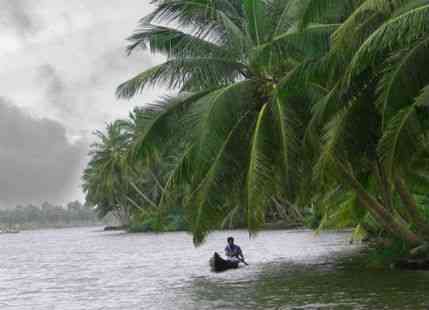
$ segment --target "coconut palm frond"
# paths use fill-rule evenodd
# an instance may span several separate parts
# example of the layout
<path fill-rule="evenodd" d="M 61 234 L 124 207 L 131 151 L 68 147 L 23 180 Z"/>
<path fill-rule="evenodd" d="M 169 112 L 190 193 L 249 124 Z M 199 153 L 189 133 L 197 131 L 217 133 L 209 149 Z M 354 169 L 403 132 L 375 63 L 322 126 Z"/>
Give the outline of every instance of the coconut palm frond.
<path fill-rule="evenodd" d="M 196 57 L 205 57 L 209 56 L 224 57 L 231 54 L 230 49 L 225 49 L 218 44 L 192 34 L 183 32 L 179 30 L 170 27 L 148 24 L 141 24 L 137 30 L 128 39 L 131 43 L 127 48 L 128 54 L 132 53 L 136 48 L 141 48 L 145 50 L 149 50 L 153 53 L 158 53 L 163 54 L 170 58 L 173 58 L 181 56 Z"/>
<path fill-rule="evenodd" d="M 260 0 L 243 0 L 243 6 L 245 13 L 246 26 L 246 30 L 249 34 L 253 41 L 255 46 L 257 46 L 265 42 L 267 33 L 264 31 L 268 23 L 269 23 L 267 11 L 268 8 L 265 2 Z"/>
<path fill-rule="evenodd" d="M 209 89 L 196 93 L 183 93 L 171 98 L 166 98 L 160 102 L 147 105 L 141 110 L 136 112 L 135 129 L 132 131 L 134 136 L 131 150 L 133 158 L 144 158 L 151 154 L 153 150 L 161 150 L 168 146 L 170 141 L 180 138 L 184 134 L 181 130 L 182 124 L 180 121 L 180 115 L 192 104 L 210 93 Z"/>
<path fill-rule="evenodd" d="M 337 15 L 338 20 L 340 16 L 347 16 L 357 7 L 367 0 L 295 0 L 297 5 L 301 6 L 300 13 L 300 27 L 303 28 L 310 24 L 315 22 L 317 23 L 324 22 L 325 20 L 333 15 Z"/>
<path fill-rule="evenodd" d="M 275 1 L 280 3 L 277 5 L 275 10 L 269 10 L 274 12 L 272 16 L 274 27 L 273 25 L 272 37 L 275 37 L 284 33 L 294 26 L 298 24 L 301 18 L 301 11 L 303 10 L 303 6 L 306 4 L 305 1 L 287 0 L 288 1 L 283 0 Z"/>
<path fill-rule="evenodd" d="M 398 111 L 395 116 L 390 119 L 387 123 L 383 135 L 378 144 L 378 153 L 384 164 L 389 177 L 394 176 L 397 169 L 405 166 L 410 163 L 412 158 L 418 151 L 420 144 L 421 127 L 419 125 L 419 121 L 416 114 L 416 104 L 413 104 Z"/>
<path fill-rule="evenodd" d="M 228 189 L 234 188 L 236 183 L 240 180 L 239 174 L 242 169 L 232 157 L 228 155 L 230 148 L 235 149 L 237 140 L 233 144 L 234 136 L 241 129 L 242 124 L 249 117 L 250 113 L 246 113 L 239 118 L 234 126 L 229 131 L 222 144 L 218 149 L 205 176 L 193 185 L 193 189 L 187 203 L 191 225 L 191 229 L 194 237 L 194 244 L 198 245 L 202 243 L 209 231 L 219 228 L 225 218 L 225 214 L 228 214 L 234 206 L 227 203 L 229 197 L 228 193 Z"/>
<path fill-rule="evenodd" d="M 232 128 L 242 116 L 252 110 L 251 102 L 253 102 L 256 85 L 254 81 L 250 80 L 245 80 L 217 90 L 210 93 L 208 96 L 204 97 L 194 104 L 186 115 L 186 122 L 189 124 L 188 135 L 192 136 L 196 145 L 198 154 L 193 163 L 196 180 L 199 180 L 205 175 L 213 160 L 217 156 L 219 148 L 223 145 L 225 137 L 228 136 Z"/>
<path fill-rule="evenodd" d="M 255 81 L 245 80 L 217 90 L 212 92 L 195 103 L 185 116 L 188 127 L 188 134 L 191 138 L 192 148 L 191 159 L 188 168 L 193 173 L 189 185 L 190 193 L 186 199 L 186 205 L 196 245 L 201 242 L 209 231 L 218 227 L 223 220 L 222 215 L 226 209 L 232 206 L 226 202 L 230 199 L 228 188 L 235 188 L 235 183 L 241 180 L 240 173 L 244 168 L 245 160 L 239 160 L 243 155 L 242 150 L 247 148 L 246 129 L 253 116 L 251 103 L 254 99 L 254 93 L 256 88 Z"/>
<path fill-rule="evenodd" d="M 404 5 L 409 0 L 367 0 L 365 1 L 360 1 L 359 5 L 353 12 L 344 22 L 342 25 L 334 35 L 333 39 L 339 47 L 345 46 L 353 40 L 361 42 L 362 40 L 362 35 L 366 36 L 370 33 L 385 21 L 394 14 L 396 10 Z"/>
<path fill-rule="evenodd" d="M 374 64 L 375 60 L 388 50 L 393 48 L 397 50 L 408 46 L 414 42 L 429 34 L 429 27 L 427 20 L 429 17 L 429 5 L 424 5 L 411 10 L 391 19 L 386 22 L 370 35 L 360 47 L 354 56 L 350 64 L 348 78 L 349 80 L 358 75 L 368 67 Z"/>
<path fill-rule="evenodd" d="M 219 19 L 219 14 L 226 14 L 232 18 L 239 19 L 243 14 L 240 1 L 236 0 L 221 0 L 217 1 L 205 0 L 158 0 L 153 2 L 157 5 L 154 11 L 143 19 L 142 22 L 156 23 L 161 22 L 169 24 L 175 24 L 183 28 L 188 28 L 207 35 L 216 35 L 223 32 L 222 26 L 218 23 Z"/>
<path fill-rule="evenodd" d="M 422 90 L 420 94 L 416 99 L 416 105 L 422 107 L 428 107 L 429 105 L 429 84 L 422 89 Z"/>
<path fill-rule="evenodd" d="M 288 50 L 290 49 L 294 49 L 296 54 L 300 54 L 303 59 L 307 58 L 308 59 L 321 57 L 328 52 L 330 45 L 330 37 L 338 28 L 340 24 L 313 24 L 301 30 L 294 29 L 282 34 L 276 36 L 266 45 L 274 45 L 279 48 Z"/>
<path fill-rule="evenodd" d="M 277 148 L 277 155 L 278 161 L 274 164 L 281 168 L 279 172 L 280 177 L 278 181 L 279 187 L 283 189 L 281 194 L 282 198 L 294 202 L 297 196 L 300 180 L 305 177 L 303 171 L 303 166 L 305 156 L 302 142 L 305 132 L 305 125 L 310 116 L 310 104 L 307 103 L 311 100 L 311 94 L 303 98 L 296 97 L 296 94 L 301 92 L 300 87 L 294 90 L 291 88 L 276 98 L 272 105 L 271 112 L 274 120 L 273 125 L 274 129 L 273 138 L 276 142 Z"/>
<path fill-rule="evenodd" d="M 192 145 L 187 145 L 179 154 L 174 156 L 173 163 L 169 165 L 169 171 L 166 179 L 165 186 L 165 190 L 162 195 L 160 201 L 160 207 L 163 208 L 168 207 L 172 198 L 178 196 L 185 196 L 188 194 L 186 189 L 192 182 L 191 164 L 193 155 L 195 152 L 195 147 Z"/>
<path fill-rule="evenodd" d="M 321 184 L 329 184 L 327 180 L 330 174 L 336 169 L 335 165 L 336 161 L 344 161 L 345 157 L 344 150 L 340 150 L 342 146 L 344 146 L 346 135 L 347 122 L 350 114 L 350 108 L 343 108 L 340 112 L 336 114 L 324 128 L 324 133 L 322 140 L 321 153 L 314 168 L 314 178 Z"/>
<path fill-rule="evenodd" d="M 388 59 L 386 68 L 378 86 L 378 96 L 376 104 L 381 112 L 384 119 L 389 119 L 390 115 L 394 114 L 400 109 L 412 103 L 413 99 L 419 92 L 424 82 L 429 82 L 429 71 L 421 71 L 418 69 L 429 66 L 429 56 L 428 52 L 429 44 L 429 36 L 408 50 L 398 52 Z"/>
<path fill-rule="evenodd" d="M 398 7 L 395 5 L 396 10 L 395 10 L 393 15 L 391 16 L 394 17 L 401 15 L 406 12 L 424 5 L 429 4 L 429 1 L 427 0 L 408 0 L 410 1 L 406 1 L 402 4 L 403 5 Z"/>
<path fill-rule="evenodd" d="M 234 61 L 220 58 L 202 57 L 192 57 L 194 58 L 175 59 L 169 60 L 160 65 L 151 68 L 139 74 L 133 78 L 119 86 L 116 93 L 119 98 L 130 98 L 144 90 L 147 86 L 164 85 L 173 89 L 181 86 L 191 78 L 199 79 L 201 84 L 208 88 L 219 86 L 235 81 L 239 77 L 244 75 L 247 70 L 246 66 Z"/>
<path fill-rule="evenodd" d="M 247 175 L 247 215 L 248 229 L 253 233 L 265 222 L 265 210 L 267 205 L 270 200 L 273 193 L 274 172 L 271 160 L 273 151 L 270 134 L 272 128 L 270 128 L 271 120 L 268 104 L 265 104 L 259 113 L 252 139 L 249 164 Z"/>

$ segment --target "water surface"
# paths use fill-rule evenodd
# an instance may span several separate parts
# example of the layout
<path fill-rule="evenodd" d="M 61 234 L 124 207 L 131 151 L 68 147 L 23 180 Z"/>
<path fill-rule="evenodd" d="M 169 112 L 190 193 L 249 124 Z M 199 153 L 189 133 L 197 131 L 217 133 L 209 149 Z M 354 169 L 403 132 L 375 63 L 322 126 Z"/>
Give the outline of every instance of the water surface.
<path fill-rule="evenodd" d="M 184 233 L 146 234 L 127 234 L 119 232 L 103 232 L 98 228 L 79 228 L 73 229 L 28 231 L 18 234 L 0 235 L 0 310 L 75 310 L 198 309 L 368 309 L 429 309 L 429 272 L 372 270 L 356 263 L 358 248 L 349 244 L 349 233 L 325 233 L 317 235 L 309 231 L 272 231 L 260 233 L 257 238 L 249 239 L 247 232 L 239 231 L 213 233 L 202 247 L 193 248 L 191 235 Z M 208 259 L 215 250 L 222 251 L 228 235 L 233 235 L 244 251 L 250 266 L 222 273 L 211 273 L 208 266 Z"/>

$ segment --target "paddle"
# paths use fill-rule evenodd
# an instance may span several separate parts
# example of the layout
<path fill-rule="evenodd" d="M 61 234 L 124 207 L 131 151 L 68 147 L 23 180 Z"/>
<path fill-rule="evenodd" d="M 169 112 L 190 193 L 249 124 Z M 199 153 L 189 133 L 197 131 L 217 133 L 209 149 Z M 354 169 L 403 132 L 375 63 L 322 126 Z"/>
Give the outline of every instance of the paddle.
<path fill-rule="evenodd" d="M 247 266 L 250 265 L 243 259 L 245 258 L 239 258 L 239 260 Z"/>

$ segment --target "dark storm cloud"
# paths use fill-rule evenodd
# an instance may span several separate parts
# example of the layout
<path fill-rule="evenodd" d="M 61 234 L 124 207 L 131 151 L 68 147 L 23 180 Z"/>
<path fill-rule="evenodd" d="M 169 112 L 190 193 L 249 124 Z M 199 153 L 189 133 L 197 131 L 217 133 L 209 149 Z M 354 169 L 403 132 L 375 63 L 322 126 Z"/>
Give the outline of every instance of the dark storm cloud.
<path fill-rule="evenodd" d="M 139 52 L 127 57 L 125 50 L 127 44 L 125 40 L 135 28 L 139 19 L 149 13 L 151 8 L 149 0 L 0 0 L 0 89 L 0 95 L 8 98 L 10 102 L 0 101 L 0 205 L 44 201 L 63 203 L 73 199 L 83 199 L 80 176 L 87 160 L 88 145 L 93 141 L 92 131 L 104 128 L 105 123 L 127 116 L 133 107 L 156 99 L 161 91 L 157 89 L 145 91 L 143 95 L 129 101 L 116 101 L 115 89 L 121 83 L 144 70 L 162 61 L 163 57 L 155 57 L 146 52 Z M 35 119 L 22 112 L 24 108 L 30 113 L 41 118 Z M 69 144 L 67 138 L 73 141 L 86 141 L 78 145 Z"/>
<path fill-rule="evenodd" d="M 61 201 L 69 188 L 70 184 L 78 173 L 86 146 L 82 143 L 72 144 L 67 140 L 65 128 L 60 123 L 46 119 L 36 119 L 31 117 L 17 107 L 13 106 L 8 100 L 0 97 L 0 206 L 12 206 L 18 203 L 41 202 L 49 198 L 52 202 Z"/>
<path fill-rule="evenodd" d="M 30 11 L 34 8 L 38 1 L 34 0 L 0 0 L 0 7 L 1 11 L 0 16 L 0 22 L 2 25 L 4 27 L 13 29 L 18 35 L 25 36 L 32 34 L 36 32 L 40 29 L 40 22 L 35 15 Z"/>

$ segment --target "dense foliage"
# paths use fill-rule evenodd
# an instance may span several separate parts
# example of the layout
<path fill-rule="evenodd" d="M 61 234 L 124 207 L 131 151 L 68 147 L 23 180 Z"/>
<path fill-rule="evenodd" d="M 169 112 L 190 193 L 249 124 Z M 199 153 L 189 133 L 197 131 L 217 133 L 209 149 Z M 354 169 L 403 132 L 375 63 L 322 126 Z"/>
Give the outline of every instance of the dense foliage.
<path fill-rule="evenodd" d="M 384 234 L 395 238 L 416 247 L 429 239 L 428 207 L 424 198 L 428 183 L 429 69 L 429 0 L 201 0 L 191 1 L 153 0 L 156 10 L 140 21 L 140 26 L 130 38 L 129 53 L 141 48 L 165 56 L 165 62 L 141 73 L 119 86 L 117 93 L 119 98 L 130 98 L 144 91 L 145 87 L 161 85 L 177 90 L 177 95 L 163 99 L 133 112 L 128 121 L 118 121 L 108 127 L 107 134 L 99 133 L 101 142 L 93 147 L 93 157 L 85 174 L 85 188 L 89 202 L 97 206 L 101 214 L 114 210 L 125 213 L 140 209 L 156 209 L 168 214 L 170 207 L 182 207 L 196 244 L 201 242 L 209 231 L 216 229 L 235 217 L 244 217 L 250 231 L 255 232 L 264 224 L 270 209 L 324 227 L 356 227 L 355 234 Z"/>

